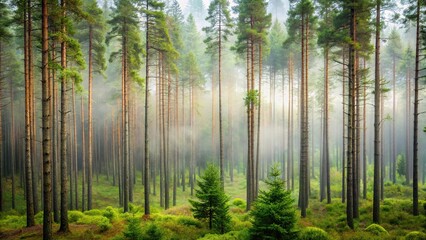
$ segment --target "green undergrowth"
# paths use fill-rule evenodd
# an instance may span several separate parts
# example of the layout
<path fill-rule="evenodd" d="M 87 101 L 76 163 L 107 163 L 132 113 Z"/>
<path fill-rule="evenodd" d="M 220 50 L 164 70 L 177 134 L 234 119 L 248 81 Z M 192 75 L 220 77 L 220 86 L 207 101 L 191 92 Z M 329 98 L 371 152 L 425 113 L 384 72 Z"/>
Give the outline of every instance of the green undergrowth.
<path fill-rule="evenodd" d="M 176 206 L 165 210 L 159 205 L 159 189 L 157 185 L 157 195 L 151 194 L 151 214 L 148 218 L 143 216 L 143 187 L 141 183 L 139 173 L 134 190 L 134 203 L 129 205 L 129 213 L 123 213 L 123 209 L 118 205 L 118 187 L 111 185 L 112 177 L 107 181 L 106 176 L 99 175 L 99 182 L 94 176 L 93 197 L 93 209 L 89 211 L 70 210 L 68 214 L 71 233 L 64 235 L 55 235 L 55 239 L 202 239 L 249 239 L 249 230 L 252 225 L 250 215 L 246 212 L 245 191 L 246 184 L 244 176 L 236 173 L 233 183 L 227 178 L 225 182 L 225 191 L 230 197 L 231 231 L 223 235 L 208 229 L 207 223 L 193 218 L 188 201 L 191 197 L 189 186 L 183 191 L 181 185 L 177 190 L 177 199 Z M 343 239 L 364 240 L 395 239 L 424 240 L 426 235 L 426 186 L 419 186 L 420 216 L 412 216 L 412 193 L 411 186 L 404 185 L 401 178 L 396 185 L 385 183 L 385 198 L 381 203 L 381 217 L 380 226 L 389 234 L 377 234 L 378 227 L 371 227 L 372 221 L 372 181 L 367 186 L 368 192 L 366 201 L 361 198 L 359 208 L 359 218 L 355 219 L 355 230 L 349 229 L 346 224 L 346 204 L 341 202 L 340 186 L 336 184 L 331 186 L 332 198 L 331 204 L 318 201 L 318 181 L 316 177 L 311 184 L 311 195 L 306 219 L 298 218 L 296 226 L 300 239 Z M 25 204 L 21 188 L 17 188 L 16 209 L 10 210 L 10 180 L 5 183 L 5 211 L 0 213 L 0 239 L 42 239 L 42 231 L 43 213 L 39 212 L 35 216 L 36 227 L 32 229 L 26 229 Z M 332 170 L 331 175 L 332 182 L 338 182 L 341 177 L 339 172 Z M 17 232 L 9 237 L 2 237 L 3 233 Z M 298 189 L 294 189 L 293 196 L 297 201 Z M 59 228 L 58 224 L 54 224 L 54 232 Z M 295 181 L 295 187 L 299 186 Z"/>

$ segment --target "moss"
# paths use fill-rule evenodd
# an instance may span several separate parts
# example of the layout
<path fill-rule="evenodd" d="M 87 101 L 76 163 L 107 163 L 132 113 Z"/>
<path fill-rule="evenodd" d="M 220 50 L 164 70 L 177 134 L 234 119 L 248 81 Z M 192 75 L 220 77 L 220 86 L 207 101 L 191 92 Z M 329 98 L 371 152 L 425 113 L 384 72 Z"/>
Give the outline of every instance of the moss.
<path fill-rule="evenodd" d="M 322 229 L 314 227 L 306 227 L 308 228 L 304 228 L 299 234 L 299 239 L 302 240 L 329 240 L 330 238 L 327 233 Z"/>
<path fill-rule="evenodd" d="M 413 232 L 408 233 L 405 237 L 406 240 L 426 240 L 426 234 L 422 232 L 417 231 L 413 231 Z"/>
<path fill-rule="evenodd" d="M 372 224 L 368 226 L 365 230 L 365 231 L 373 234 L 377 236 L 384 235 L 389 235 L 389 234 L 386 229 L 385 229 L 381 226 L 377 224 Z"/>

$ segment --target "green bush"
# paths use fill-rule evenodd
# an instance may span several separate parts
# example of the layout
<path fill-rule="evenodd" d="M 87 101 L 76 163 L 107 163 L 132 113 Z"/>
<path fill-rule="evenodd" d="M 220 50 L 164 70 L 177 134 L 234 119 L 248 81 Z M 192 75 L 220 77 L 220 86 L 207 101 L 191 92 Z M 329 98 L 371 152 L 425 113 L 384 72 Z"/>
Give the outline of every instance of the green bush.
<path fill-rule="evenodd" d="M 235 198 L 232 202 L 232 205 L 240 208 L 244 208 L 246 207 L 246 203 L 243 199 L 239 198 Z"/>
<path fill-rule="evenodd" d="M 22 228 L 26 226 L 26 217 L 25 215 L 23 216 L 9 215 L 2 219 L 0 221 L 0 231 L 6 229 L 18 229 Z"/>
<path fill-rule="evenodd" d="M 127 223 L 128 222 L 126 229 L 123 231 L 124 239 L 131 240 L 142 240 L 143 238 L 143 231 L 141 225 L 140 219 L 139 219 L 135 217 L 131 217 L 127 219 Z"/>
<path fill-rule="evenodd" d="M 426 240 L 426 234 L 422 232 L 417 231 L 413 231 L 413 232 L 408 233 L 405 237 L 406 240 Z"/>
<path fill-rule="evenodd" d="M 327 233 L 323 230 L 319 228 L 313 227 L 306 227 L 308 228 L 304 228 L 299 234 L 299 239 L 302 240 L 328 240 L 330 239 Z"/>
<path fill-rule="evenodd" d="M 365 231 L 373 234 L 379 236 L 383 234 L 384 235 L 388 235 L 388 233 L 386 229 L 385 229 L 381 226 L 377 224 L 372 224 L 368 226 L 365 230 Z"/>
<path fill-rule="evenodd" d="M 118 213 L 115 209 L 110 206 L 109 206 L 104 210 L 103 215 L 103 216 L 107 218 L 112 222 L 117 218 L 118 214 Z"/>
<path fill-rule="evenodd" d="M 147 225 L 145 231 L 143 238 L 145 240 L 160 240 L 164 238 L 164 236 L 163 232 L 164 232 L 160 227 L 153 223 L 151 223 Z"/>
<path fill-rule="evenodd" d="M 108 218 L 107 218 L 103 216 L 91 216 L 85 215 L 76 222 L 79 224 L 93 224 L 97 226 L 98 226 L 100 231 L 103 232 L 111 228 L 112 225 L 111 224 Z"/>
<path fill-rule="evenodd" d="M 85 211 L 84 214 L 90 216 L 101 216 L 103 215 L 103 211 L 99 209 L 90 209 L 92 210 Z"/>
<path fill-rule="evenodd" d="M 249 235 L 247 231 L 232 231 L 225 234 L 207 234 L 202 238 L 198 239 L 201 240 L 240 240 L 249 239 Z"/>
<path fill-rule="evenodd" d="M 43 211 L 38 212 L 35 216 L 35 223 L 38 224 L 43 224 Z"/>
<path fill-rule="evenodd" d="M 84 215 L 82 212 L 73 210 L 69 210 L 71 211 L 68 211 L 68 219 L 69 223 L 74 223 L 81 219 L 81 218 L 85 216 Z"/>
<path fill-rule="evenodd" d="M 178 217 L 177 222 L 182 225 L 187 226 L 194 226 L 198 228 L 201 228 L 202 226 L 202 224 L 197 220 L 191 217 L 180 216 L 182 217 Z"/>

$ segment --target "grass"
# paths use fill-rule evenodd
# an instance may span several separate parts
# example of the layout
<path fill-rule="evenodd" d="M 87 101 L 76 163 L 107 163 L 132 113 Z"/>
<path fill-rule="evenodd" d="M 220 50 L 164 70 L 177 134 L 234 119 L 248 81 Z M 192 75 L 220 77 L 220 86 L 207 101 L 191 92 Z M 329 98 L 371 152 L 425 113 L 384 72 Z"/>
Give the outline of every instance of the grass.
<path fill-rule="evenodd" d="M 140 219 L 143 234 L 147 234 L 147 231 L 161 232 L 162 239 L 196 239 L 204 237 L 204 239 L 246 239 L 248 235 L 248 230 L 251 226 L 250 217 L 245 211 L 246 180 L 242 174 L 235 174 L 233 183 L 227 178 L 225 184 L 225 191 L 230 197 L 230 210 L 232 218 L 233 231 L 222 236 L 208 230 L 207 223 L 193 219 L 188 201 L 191 197 L 189 187 L 184 191 L 178 186 L 177 193 L 177 205 L 165 210 L 160 206 L 159 189 L 157 185 L 157 195 L 151 194 L 151 215 L 148 219 L 143 217 L 143 187 L 140 181 L 141 174 L 137 174 L 137 184 L 134 187 L 134 201 L 130 206 L 130 213 L 123 213 L 118 202 L 118 187 L 111 184 L 112 177 L 107 180 L 106 176 L 100 175 L 98 180 L 93 183 L 93 203 L 94 209 L 84 212 L 76 210 L 69 211 L 70 228 L 71 232 L 65 235 L 55 234 L 55 239 L 124 239 L 123 232 L 128 224 L 128 218 L 133 217 Z M 312 179 L 311 188 L 312 188 L 307 217 L 303 219 L 299 218 L 297 224 L 298 231 L 302 232 L 309 227 L 319 228 L 318 232 L 323 229 L 330 239 L 404 239 L 407 235 L 415 237 L 426 233 L 426 186 L 420 186 L 420 216 L 412 216 L 411 187 L 403 184 L 403 178 L 396 185 L 385 183 L 385 198 L 381 203 L 381 227 L 389 233 L 377 235 L 375 231 L 380 228 L 376 226 L 369 230 L 365 230 L 372 224 L 372 182 L 369 178 L 367 199 L 361 199 L 359 208 L 360 212 L 359 218 L 355 220 L 355 230 L 349 229 L 346 225 L 346 205 L 340 200 L 340 174 L 334 170 L 331 174 L 332 182 L 337 183 L 332 186 L 332 204 L 318 202 L 318 179 Z M 25 205 L 22 188 L 16 187 L 16 209 L 11 209 L 10 178 L 5 185 L 5 205 L 6 211 L 0 213 L 0 239 L 14 239 L 18 238 L 35 239 L 42 239 L 42 212 L 36 214 L 37 227 L 25 228 L 26 221 L 25 214 Z M 296 188 L 293 195 L 296 200 L 298 191 Z M 60 227 L 54 224 L 54 233 Z M 81 192 L 81 186 L 79 186 L 79 197 Z M 298 186 L 297 181 L 294 186 Z"/>

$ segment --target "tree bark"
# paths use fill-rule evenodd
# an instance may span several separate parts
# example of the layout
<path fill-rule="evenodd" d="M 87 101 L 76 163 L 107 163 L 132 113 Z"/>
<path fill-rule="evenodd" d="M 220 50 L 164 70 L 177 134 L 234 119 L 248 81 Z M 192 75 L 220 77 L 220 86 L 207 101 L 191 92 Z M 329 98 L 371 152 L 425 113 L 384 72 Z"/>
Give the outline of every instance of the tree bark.
<path fill-rule="evenodd" d="M 61 156 L 61 182 L 60 180 L 61 188 L 61 195 L 60 193 L 61 203 L 60 226 L 59 232 L 69 232 L 68 219 L 68 187 L 67 185 L 68 181 L 67 150 L 67 145 L 68 141 L 67 136 L 67 131 L 68 123 L 67 125 L 68 103 L 68 94 L 67 94 L 69 83 L 67 77 L 62 73 L 61 80 L 61 144 L 60 148 Z M 67 47 L 66 42 L 62 39 L 61 46 L 61 66 L 64 72 L 67 67 Z M 61 0 L 61 9 L 62 13 L 61 26 L 61 30 L 63 35 L 67 35 L 67 30 L 65 25 L 66 9 L 66 0 Z"/>
<path fill-rule="evenodd" d="M 381 0 L 377 0 L 376 9 L 376 31 L 375 64 L 375 81 L 374 112 L 374 171 L 373 204 L 373 222 L 380 223 L 380 192 L 381 170 L 380 155 L 381 157 L 380 146 L 381 138 L 380 140 L 381 116 L 380 117 L 381 110 L 381 90 L 380 67 L 380 26 Z"/>
<path fill-rule="evenodd" d="M 418 119 L 419 113 L 418 108 L 419 100 L 419 76 L 420 68 L 419 70 L 420 54 L 420 7 L 421 1 L 417 0 L 416 19 L 416 42 L 415 65 L 414 98 L 414 110 L 413 133 L 413 216 L 419 216 L 419 211 L 418 207 L 419 203 L 418 196 Z"/>
<path fill-rule="evenodd" d="M 150 203 L 149 198 L 150 188 L 149 181 L 150 177 L 149 172 L 150 168 L 149 159 L 149 136 L 148 131 L 149 127 L 148 123 L 149 95 L 149 62 L 150 64 L 149 58 L 150 54 L 149 35 L 149 16 L 147 13 L 146 18 L 146 59 L 145 63 L 146 65 L 145 100 L 145 108 L 144 115 L 145 113 L 144 140 L 144 144 L 145 142 L 144 148 L 145 152 L 144 159 L 144 214 L 149 217 L 150 213 Z M 149 10 L 149 2 L 150 1 L 146 0 L 146 10 Z"/>
<path fill-rule="evenodd" d="M 24 63 L 25 67 L 25 178 L 26 176 L 25 186 L 27 226 L 30 227 L 35 225 L 34 215 L 33 188 L 32 190 L 33 180 L 32 172 L 31 129 L 32 120 L 31 113 L 31 94 L 30 81 L 32 81 L 30 70 L 31 69 L 30 65 L 31 63 L 30 59 L 31 55 L 30 53 L 31 27 L 31 16 L 30 1 L 28 1 L 25 18 L 24 27 L 24 42 L 25 44 L 24 49 L 25 59 Z M 0 74 L 2 73 L 1 65 L 2 63 L 2 47 L 0 42 Z M 0 159 L 0 178 L 1 180 L 2 163 L 2 159 Z M 0 196 L 0 211 L 2 211 L 2 196 Z M 0 179 L 0 194 L 2 194 L 2 183 Z M 2 153 L 2 142 L 0 145 L 0 156 Z M 0 126 L 0 137 L 2 137 L 2 130 Z M 1 107 L 0 109 L 0 119 L 1 117 Z M 3 77 L 0 75 L 0 81 Z M 0 125 L 2 124 L 0 120 Z"/>
<path fill-rule="evenodd" d="M 50 137 L 52 132 L 51 127 L 51 109 L 50 104 L 51 98 L 49 88 L 48 61 L 49 60 L 48 53 L 49 50 L 48 45 L 48 7 L 47 0 L 42 0 L 42 116 L 42 135 L 43 139 L 42 143 L 43 151 L 43 199 L 44 203 L 43 205 L 44 209 L 43 220 L 43 239 L 48 240 L 52 239 L 52 218 L 51 214 L 52 210 L 51 179 L 51 141 Z"/>
<path fill-rule="evenodd" d="M 88 73 L 88 129 L 88 151 L 87 186 L 87 209 L 90 210 L 92 209 L 92 181 L 93 172 L 92 168 L 93 162 L 93 124 L 92 117 L 93 119 L 92 112 L 92 96 L 93 92 L 92 88 L 93 84 L 93 58 L 92 49 L 93 31 L 92 27 L 89 27 L 89 51 L 88 58 L 89 56 Z"/>

